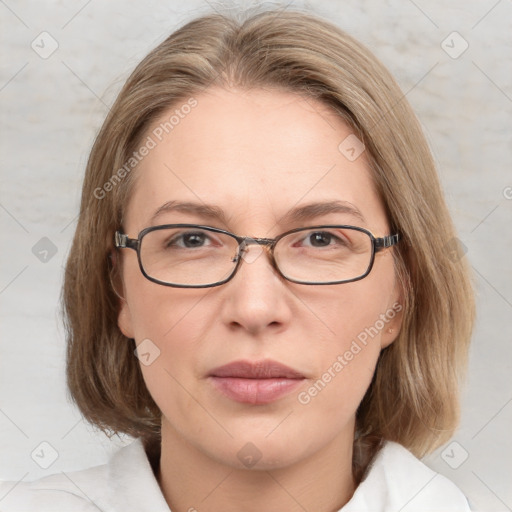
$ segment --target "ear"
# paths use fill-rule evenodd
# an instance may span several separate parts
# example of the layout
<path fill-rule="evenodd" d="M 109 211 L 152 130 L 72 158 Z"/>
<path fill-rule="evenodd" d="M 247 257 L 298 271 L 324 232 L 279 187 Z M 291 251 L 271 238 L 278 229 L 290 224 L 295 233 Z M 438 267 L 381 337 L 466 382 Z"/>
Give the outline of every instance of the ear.
<path fill-rule="evenodd" d="M 131 314 L 128 304 L 123 298 L 120 302 L 120 307 L 118 315 L 118 326 L 122 333 L 128 338 L 133 339 L 134 335 Z"/>
<path fill-rule="evenodd" d="M 384 316 L 385 325 L 382 331 L 381 340 L 381 350 L 392 344 L 398 336 L 400 332 L 402 325 L 404 310 L 404 293 L 401 286 L 397 283 L 395 286 L 395 293 L 393 293 L 392 297 Z"/>
<path fill-rule="evenodd" d="M 117 322 L 119 328 L 124 335 L 129 338 L 134 338 L 131 314 L 128 303 L 124 297 L 125 293 L 121 270 L 116 251 L 112 251 L 109 255 L 110 263 L 111 261 L 110 278 L 112 289 L 119 299 L 118 303 L 119 305 L 118 318 Z"/>
<path fill-rule="evenodd" d="M 391 307 L 387 309 L 385 316 L 388 320 L 383 330 L 381 338 L 381 349 L 385 348 L 395 341 L 398 336 L 400 332 L 402 322 L 403 314 L 403 310 L 404 308 L 401 302 L 396 301 Z"/>

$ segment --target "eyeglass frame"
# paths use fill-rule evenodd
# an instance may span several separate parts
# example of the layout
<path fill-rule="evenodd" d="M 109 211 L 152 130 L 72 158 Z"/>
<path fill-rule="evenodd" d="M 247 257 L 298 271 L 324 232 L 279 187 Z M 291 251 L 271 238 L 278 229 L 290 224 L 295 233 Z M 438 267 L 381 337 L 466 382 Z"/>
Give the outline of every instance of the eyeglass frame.
<path fill-rule="evenodd" d="M 281 277 L 290 282 L 305 285 L 330 285 L 341 284 L 358 281 L 368 276 L 373 267 L 376 253 L 398 244 L 401 238 L 400 232 L 382 237 L 375 237 L 368 229 L 350 225 L 319 225 L 296 228 L 285 232 L 274 238 L 256 238 L 237 235 L 226 230 L 204 225 L 179 223 L 181 224 L 167 224 L 147 227 L 140 231 L 137 238 L 132 238 L 116 229 L 114 237 L 114 245 L 116 249 L 128 248 L 136 250 L 139 267 L 145 278 L 154 283 L 175 288 L 207 288 L 219 286 L 228 282 L 235 276 L 240 267 L 244 250 L 250 245 L 259 245 L 266 248 L 271 264 Z M 236 256 L 236 263 L 230 275 L 223 280 L 211 284 L 199 285 L 187 285 L 164 282 L 152 277 L 147 274 L 142 263 L 140 247 L 143 238 L 150 232 L 174 228 L 193 228 L 206 230 L 227 235 L 235 239 L 239 245 Z M 306 282 L 292 279 L 284 275 L 277 264 L 274 254 L 274 248 L 281 239 L 293 233 L 309 230 L 325 229 L 323 228 L 351 229 L 364 233 L 370 237 L 372 247 L 369 265 L 365 273 L 355 278 L 341 281 L 317 282 Z"/>

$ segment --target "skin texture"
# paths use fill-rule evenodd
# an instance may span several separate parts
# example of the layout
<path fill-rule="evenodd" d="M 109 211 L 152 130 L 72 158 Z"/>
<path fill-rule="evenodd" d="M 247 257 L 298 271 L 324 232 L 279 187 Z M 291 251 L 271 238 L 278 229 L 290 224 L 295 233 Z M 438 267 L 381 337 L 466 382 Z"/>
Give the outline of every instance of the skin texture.
<path fill-rule="evenodd" d="M 395 339 L 401 326 L 399 313 L 307 404 L 300 404 L 298 394 L 316 382 L 361 333 L 401 300 L 390 249 L 377 254 L 372 272 L 363 281 L 329 286 L 305 286 L 284 281 L 273 269 L 264 252 L 250 262 L 244 261 L 237 275 L 225 285 L 207 289 L 179 289 L 154 284 L 141 275 L 134 250 L 121 253 L 125 296 L 118 318 L 122 332 L 139 343 L 148 337 L 160 350 L 160 356 L 149 366 L 141 365 L 147 387 L 163 413 L 161 462 L 158 477 L 163 492 L 173 511 L 218 511 L 339 510 L 354 492 L 351 464 L 356 410 L 370 383 L 380 350 Z M 197 106 L 140 162 L 133 194 L 127 208 L 123 228 L 131 238 L 151 224 L 184 223 L 207 224 L 251 237 L 273 237 L 289 229 L 303 226 L 336 223 L 367 227 L 376 237 L 390 234 L 384 208 L 373 186 L 364 153 L 352 163 L 337 148 L 352 131 L 337 115 L 322 104 L 287 91 L 214 88 L 197 95 Z M 298 389 L 270 404 L 256 405 L 237 403 L 215 390 L 207 376 L 213 368 L 239 359 L 250 360 L 272 359 L 288 365 L 307 377 Z M 348 213 L 333 213 L 293 222 L 283 220 L 286 213 L 297 206 L 332 200 L 345 201 L 361 210 L 366 222 Z M 225 212 L 225 222 L 185 212 L 167 212 L 151 222 L 152 213 L 171 199 L 218 206 Z M 261 459 L 249 469 L 237 455 L 246 444 Z M 147 133 L 176 109 L 174 105 Z"/>

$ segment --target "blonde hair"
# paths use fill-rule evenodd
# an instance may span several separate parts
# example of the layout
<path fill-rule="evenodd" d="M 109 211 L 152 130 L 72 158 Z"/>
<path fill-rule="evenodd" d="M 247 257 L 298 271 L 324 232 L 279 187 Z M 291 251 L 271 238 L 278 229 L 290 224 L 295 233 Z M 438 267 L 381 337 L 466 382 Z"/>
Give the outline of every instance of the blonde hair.
<path fill-rule="evenodd" d="M 146 389 L 132 343 L 122 334 L 117 325 L 119 302 L 110 279 L 114 232 L 122 225 L 124 208 L 132 190 L 135 171 L 115 175 L 130 159 L 149 127 L 167 109 L 213 85 L 248 88 L 279 87 L 321 101 L 336 111 L 352 128 L 365 145 L 374 181 L 387 212 L 391 232 L 399 231 L 403 239 L 394 252 L 396 273 L 402 285 L 404 305 L 403 322 L 399 337 L 381 353 L 372 382 L 358 410 L 353 472 L 359 479 L 383 439 L 399 442 L 419 457 L 450 438 L 458 420 L 458 384 L 465 365 L 474 316 L 473 294 L 465 258 L 454 257 L 455 231 L 442 195 L 431 154 L 416 118 L 394 79 L 367 49 L 344 32 L 322 19 L 297 11 L 262 11 L 239 21 L 233 17 L 214 14 L 201 17 L 180 28 L 145 57 L 126 82 L 98 134 L 88 161 L 83 187 L 79 219 L 66 267 L 63 297 L 68 346 L 67 375 L 70 394 L 86 418 L 106 433 L 123 433 L 142 438 L 147 446 L 159 442 L 161 413 Z"/>

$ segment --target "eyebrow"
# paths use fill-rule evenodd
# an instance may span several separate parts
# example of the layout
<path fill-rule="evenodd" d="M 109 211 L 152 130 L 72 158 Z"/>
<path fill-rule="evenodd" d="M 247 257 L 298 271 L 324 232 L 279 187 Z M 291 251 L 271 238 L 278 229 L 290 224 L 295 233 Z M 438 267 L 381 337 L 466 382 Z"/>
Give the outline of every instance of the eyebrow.
<path fill-rule="evenodd" d="M 365 218 L 359 209 L 349 202 L 336 200 L 337 201 L 331 201 L 312 203 L 297 207 L 291 210 L 282 217 L 280 218 L 280 222 L 287 223 L 309 220 L 322 216 L 330 214 L 341 214 L 350 215 L 362 222 L 367 223 Z"/>
<path fill-rule="evenodd" d="M 168 201 L 162 205 L 155 211 L 150 220 L 153 224 L 158 218 L 166 213 L 175 212 L 185 213 L 207 218 L 211 218 L 219 221 L 227 225 L 227 219 L 222 209 L 217 206 L 199 203 L 190 202 Z"/>
<path fill-rule="evenodd" d="M 279 224 L 284 224 L 307 221 L 312 219 L 330 214 L 340 214 L 349 215 L 366 224 L 366 219 L 358 208 L 346 201 L 334 200 L 336 201 L 329 201 L 312 203 L 296 207 L 291 210 L 279 219 Z M 186 213 L 205 218 L 217 220 L 226 225 L 229 223 L 227 217 L 223 210 L 217 206 L 201 203 L 173 201 L 168 201 L 159 207 L 151 217 L 150 222 L 153 223 L 161 216 L 167 213 L 175 212 Z"/>

